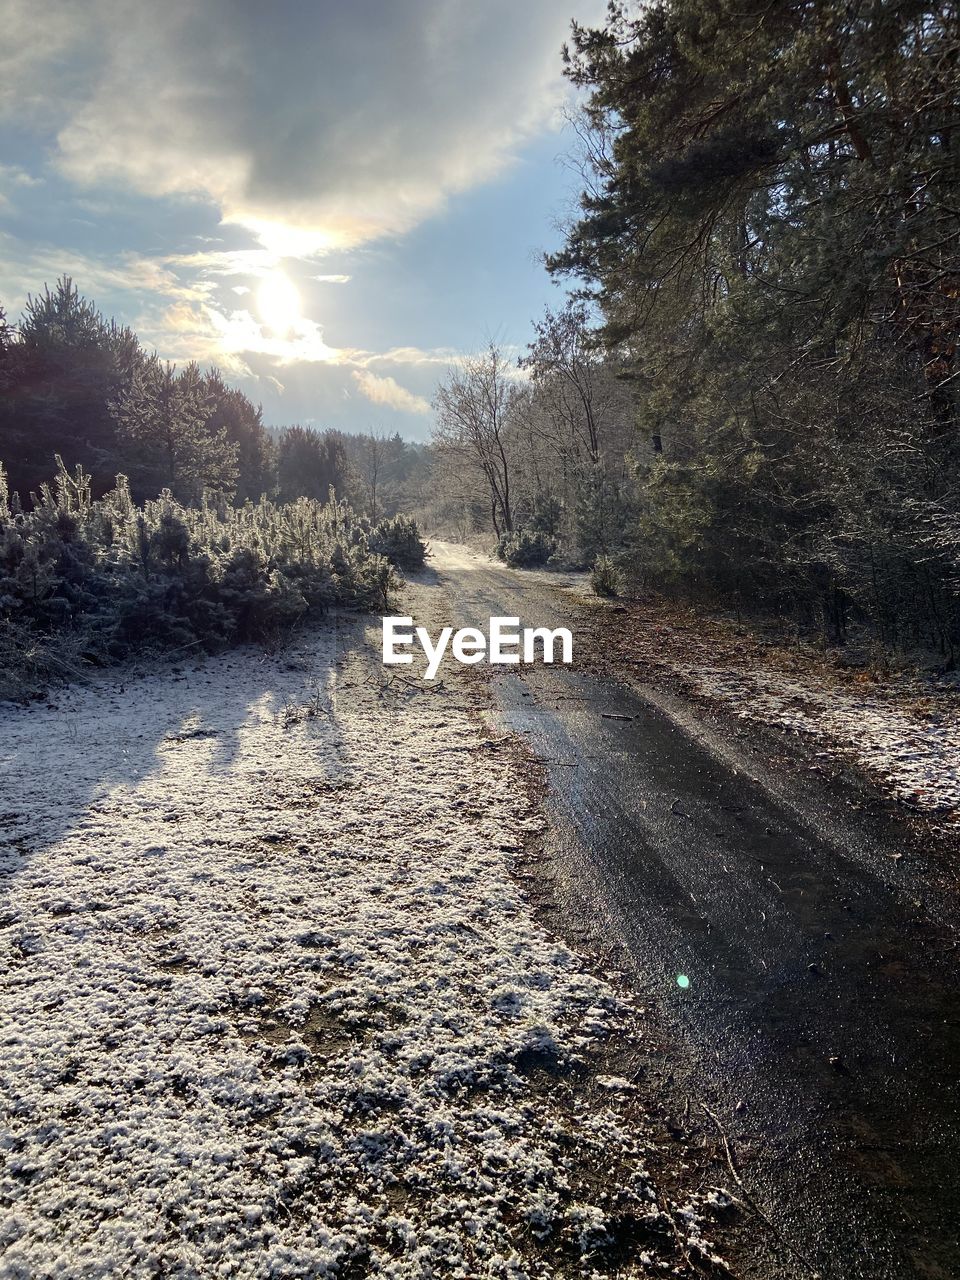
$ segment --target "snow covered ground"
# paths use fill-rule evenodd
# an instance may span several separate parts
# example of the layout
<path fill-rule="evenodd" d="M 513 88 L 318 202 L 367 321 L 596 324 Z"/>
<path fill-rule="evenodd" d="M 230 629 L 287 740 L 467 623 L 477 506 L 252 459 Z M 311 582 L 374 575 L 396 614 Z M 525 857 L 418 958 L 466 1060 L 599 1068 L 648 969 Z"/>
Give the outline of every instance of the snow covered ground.
<path fill-rule="evenodd" d="M 667 674 L 689 691 L 727 704 L 737 716 L 803 734 L 824 753 L 855 762 L 902 803 L 931 815 L 943 826 L 960 823 L 960 689 L 954 679 L 905 670 L 875 681 L 866 670 L 835 665 L 820 651 L 771 642 L 729 620 L 654 598 L 646 601 L 594 606 L 594 616 L 601 624 L 594 647 L 634 674 Z"/>
<path fill-rule="evenodd" d="M 0 1277 L 493 1277 L 676 1274 L 703 1245 L 699 1203 L 668 1205 L 644 1169 L 651 1142 L 636 1087 L 602 1072 L 604 1046 L 640 1035 L 637 1014 L 538 924 L 509 870 L 526 832 L 539 825 L 508 751 L 484 740 L 468 709 L 469 683 L 454 674 L 439 691 L 420 689 L 408 669 L 386 686 L 373 632 L 365 655 L 354 647 L 356 623 L 322 629 L 274 657 L 247 650 L 150 675 L 105 674 L 88 687 L 58 691 L 47 706 L 4 708 L 0 738 L 0 868 L 6 893 L 0 913 L 0 1080 L 4 1109 L 0 1156 Z"/>
<path fill-rule="evenodd" d="M 576 596 L 594 598 L 589 571 L 582 570 L 568 570 L 541 568 L 511 569 L 501 560 L 478 549 L 459 543 L 453 543 L 432 539 L 430 544 L 434 561 L 439 560 L 444 568 L 455 570 L 483 569 L 514 573 L 531 579 L 539 585 L 552 586 Z"/>
<path fill-rule="evenodd" d="M 936 696 L 934 690 L 914 691 L 913 698 L 896 688 L 875 692 L 819 683 L 803 676 L 769 670 L 740 671 L 735 669 L 693 665 L 683 670 L 699 694 L 721 698 L 732 705 L 737 715 L 820 737 L 828 752 L 851 758 L 877 778 L 898 800 L 924 811 L 940 813 L 954 823 L 960 816 L 960 705 L 955 691 Z"/>

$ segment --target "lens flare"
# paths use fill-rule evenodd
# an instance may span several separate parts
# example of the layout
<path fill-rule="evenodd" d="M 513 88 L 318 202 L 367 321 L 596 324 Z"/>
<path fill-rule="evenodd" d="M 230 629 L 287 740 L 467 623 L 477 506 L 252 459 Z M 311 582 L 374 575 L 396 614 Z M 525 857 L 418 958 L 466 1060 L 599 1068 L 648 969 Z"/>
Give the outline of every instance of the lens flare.
<path fill-rule="evenodd" d="M 690 980 L 688 976 L 684 974 L 679 974 L 676 980 L 678 986 L 682 989 L 688 989 L 690 985 Z"/>

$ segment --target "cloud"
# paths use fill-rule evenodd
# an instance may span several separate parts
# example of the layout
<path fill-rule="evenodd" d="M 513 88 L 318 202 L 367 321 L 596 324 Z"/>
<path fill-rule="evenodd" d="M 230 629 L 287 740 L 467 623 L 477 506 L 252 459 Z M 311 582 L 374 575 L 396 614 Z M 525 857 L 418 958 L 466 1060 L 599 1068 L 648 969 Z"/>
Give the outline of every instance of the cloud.
<path fill-rule="evenodd" d="M 123 252 L 111 259 L 41 243 L 29 244 L 8 233 L 0 232 L 0 296 L 13 315 L 22 308 L 29 294 L 36 294 L 46 284 L 52 286 L 61 275 L 70 275 L 88 299 L 96 301 L 98 295 L 122 293 L 165 303 L 171 299 L 187 302 L 201 302 L 209 296 L 203 281 L 184 280 L 168 267 L 166 260 L 147 257 L 130 252 Z"/>
<path fill-rule="evenodd" d="M 333 283 L 344 284 L 349 282 L 352 278 L 350 274 L 321 274 L 308 277 L 312 280 L 323 283 Z"/>
<path fill-rule="evenodd" d="M 0 163 L 0 187 L 35 187 L 42 184 L 42 180 L 30 174 L 20 166 Z"/>
<path fill-rule="evenodd" d="M 391 376 L 378 376 L 366 370 L 353 370 L 353 378 L 361 394 L 374 403 L 407 413 L 424 414 L 431 412 L 431 404 L 423 397 L 415 394 L 403 387 Z"/>
<path fill-rule="evenodd" d="M 212 301 L 178 299 L 161 312 L 141 316 L 135 327 L 146 345 L 156 349 L 161 358 L 179 363 L 194 360 L 201 364 L 215 364 L 236 377 L 261 379 L 279 386 L 272 371 L 292 366 L 349 363 L 349 354 L 330 347 L 324 340 L 322 326 L 303 317 L 281 335 L 272 332 L 251 311 L 244 309 L 225 309 Z M 259 373 L 253 370 L 254 357 L 259 357 Z"/>
<path fill-rule="evenodd" d="M 276 268 L 279 262 L 278 255 L 264 248 L 236 248 L 228 250 L 206 250 L 184 254 L 168 255 L 163 260 L 169 267 L 208 278 L 242 275 L 261 277 Z"/>
<path fill-rule="evenodd" d="M 123 318 L 137 332 L 146 348 L 179 365 L 192 360 L 204 365 L 215 364 L 234 377 L 280 388 L 275 373 L 295 365 L 341 367 L 344 377 L 356 379 L 355 389 L 371 402 L 406 413 L 424 414 L 430 411 L 428 400 L 377 370 L 403 371 L 415 380 L 433 379 L 435 369 L 455 363 L 463 354 L 447 347 L 428 351 L 414 346 L 390 348 L 382 352 L 327 344 L 322 323 L 300 315 L 282 335 L 271 331 L 254 311 L 252 287 L 235 282 L 242 274 L 255 283 L 275 269 L 276 257 L 260 250 L 146 257 L 128 251 L 105 258 L 43 244 L 31 244 L 0 231 L 0 295 L 13 321 L 31 294 L 65 274 L 72 276 L 87 298 L 97 303 L 105 295 L 127 302 Z"/>
<path fill-rule="evenodd" d="M 449 347 L 426 349 L 413 346 L 391 348 L 383 352 L 355 352 L 353 356 L 354 362 L 361 366 L 382 365 L 419 366 L 434 366 L 447 367 L 452 365 L 462 358 L 463 353 Z"/>
<path fill-rule="evenodd" d="M 66 0 L 0 0 L 7 50 L 0 59 L 5 85 L 0 114 L 42 122 L 56 134 L 52 162 L 73 181 L 89 186 L 112 184 L 147 195 L 198 197 L 216 203 L 225 220 L 252 228 L 264 247 L 281 256 L 300 256 L 402 233 L 443 208 L 449 197 L 489 180 L 507 168 L 524 141 L 557 123 L 565 88 L 559 72 L 559 47 L 568 32 L 568 10 L 554 0 L 484 0 L 406 0 L 402 5 L 385 0 L 281 0 L 270 7 L 231 0 L 171 0 L 161 5 L 139 0 L 89 0 L 82 7 Z M 579 8 L 600 9 L 599 0 L 587 0 Z"/>

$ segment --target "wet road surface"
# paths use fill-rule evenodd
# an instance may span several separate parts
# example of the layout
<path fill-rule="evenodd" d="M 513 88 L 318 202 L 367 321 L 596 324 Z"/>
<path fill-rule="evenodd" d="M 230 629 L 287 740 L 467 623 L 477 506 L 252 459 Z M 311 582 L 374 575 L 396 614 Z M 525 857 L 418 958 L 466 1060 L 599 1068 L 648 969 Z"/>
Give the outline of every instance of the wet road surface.
<path fill-rule="evenodd" d="M 639 691 L 562 666 L 493 669 L 492 692 L 502 725 L 522 735 L 548 768 L 550 829 L 546 851 L 559 882 L 565 927 L 617 939 L 628 952 L 633 986 L 669 1030 L 684 1062 L 671 1065 L 728 1132 L 744 1184 L 773 1225 L 780 1261 L 764 1275 L 876 1280 L 960 1278 L 960 997 L 957 990 L 956 902 L 940 892 L 920 850 L 904 851 L 913 837 L 903 821 L 861 805 L 857 788 L 826 783 L 802 767 L 770 762 L 768 750 L 672 695 L 651 689 Z M 441 542 L 433 556 L 453 625 L 487 627 L 491 615 L 518 616 L 522 625 L 572 626 L 572 599 L 536 574 L 512 573 Z"/>

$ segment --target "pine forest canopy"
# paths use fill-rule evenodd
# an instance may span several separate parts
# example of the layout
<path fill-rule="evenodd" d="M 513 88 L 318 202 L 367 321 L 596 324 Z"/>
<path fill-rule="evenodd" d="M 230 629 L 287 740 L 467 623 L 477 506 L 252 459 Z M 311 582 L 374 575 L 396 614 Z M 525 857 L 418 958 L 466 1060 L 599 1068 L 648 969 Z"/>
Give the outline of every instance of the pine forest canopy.
<path fill-rule="evenodd" d="M 598 336 L 635 388 L 640 436 L 657 444 L 640 468 L 631 542 L 632 567 L 653 580 L 721 591 L 770 606 L 820 609 L 838 637 L 850 608 L 868 613 L 889 639 L 927 639 L 952 652 L 960 638 L 957 593 L 960 565 L 958 426 L 960 294 L 960 15 L 957 4 L 901 2 L 764 4 L 673 0 L 640 8 L 612 5 L 604 27 L 575 27 L 566 58 L 568 75 L 587 95 L 581 119 L 585 187 L 580 214 L 548 268 L 575 283 L 602 314 Z"/>

